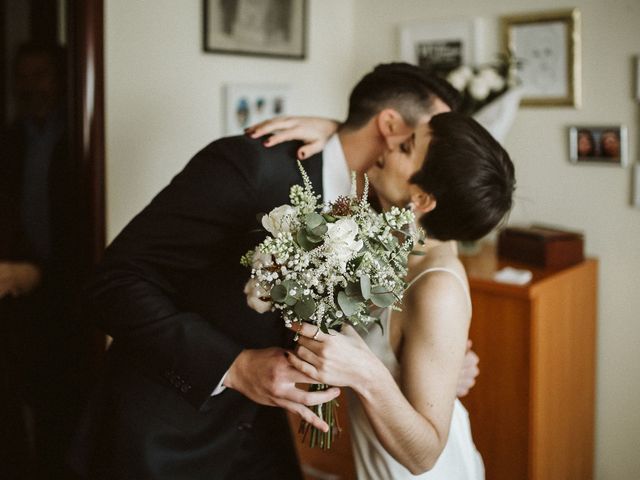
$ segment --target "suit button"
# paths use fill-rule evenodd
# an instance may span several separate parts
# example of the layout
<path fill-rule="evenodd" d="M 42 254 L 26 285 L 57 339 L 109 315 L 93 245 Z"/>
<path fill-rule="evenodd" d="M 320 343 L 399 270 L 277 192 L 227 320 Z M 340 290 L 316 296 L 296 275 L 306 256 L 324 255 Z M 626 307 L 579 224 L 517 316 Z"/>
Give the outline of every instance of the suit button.
<path fill-rule="evenodd" d="M 249 430 L 252 429 L 253 425 L 251 423 L 247 422 L 243 422 L 239 424 L 238 425 L 238 430 L 243 431 Z"/>

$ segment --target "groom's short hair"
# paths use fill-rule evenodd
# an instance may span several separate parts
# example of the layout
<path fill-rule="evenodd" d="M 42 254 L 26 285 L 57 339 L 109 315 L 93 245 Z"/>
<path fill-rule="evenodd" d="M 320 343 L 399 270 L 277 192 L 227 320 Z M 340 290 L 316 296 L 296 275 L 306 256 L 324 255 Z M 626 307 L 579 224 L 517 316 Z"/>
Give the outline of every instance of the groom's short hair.
<path fill-rule="evenodd" d="M 476 240 L 486 235 L 502 221 L 511 209 L 515 183 L 514 166 L 507 152 L 482 126 L 470 117 L 454 112 L 436 114 L 429 122 L 431 138 L 422 168 L 412 176 L 410 181 L 435 197 L 436 207 L 421 217 L 420 222 L 428 236 L 441 240 Z"/>
<path fill-rule="evenodd" d="M 361 128 L 374 116 L 385 108 L 392 108 L 400 113 L 407 125 L 414 127 L 422 115 L 429 114 L 435 100 L 439 98 L 454 111 L 458 108 L 460 101 L 459 93 L 447 82 L 417 66 L 406 63 L 397 62 L 377 65 L 374 69 L 363 77 L 353 89 L 350 96 L 348 116 L 343 126 L 350 129 Z"/>

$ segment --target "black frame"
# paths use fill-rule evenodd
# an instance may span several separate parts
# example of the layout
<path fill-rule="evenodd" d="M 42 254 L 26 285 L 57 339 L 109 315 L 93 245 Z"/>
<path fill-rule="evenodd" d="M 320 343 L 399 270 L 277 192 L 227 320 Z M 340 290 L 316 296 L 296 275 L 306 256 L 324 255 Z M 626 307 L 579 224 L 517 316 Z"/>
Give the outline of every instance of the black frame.
<path fill-rule="evenodd" d="M 208 53 L 247 56 L 277 58 L 286 59 L 302 60 L 306 58 L 307 50 L 307 22 L 308 0 L 292 0 L 292 1 L 302 1 L 301 22 L 301 39 L 300 52 L 296 54 L 284 54 L 267 52 L 263 52 L 255 50 L 250 50 L 228 49 L 213 46 L 208 44 L 208 36 L 209 32 L 208 28 L 210 11 L 209 7 L 209 3 L 216 0 L 203 0 L 203 15 L 202 20 L 203 26 L 202 33 L 203 31 L 202 41 L 203 51 Z"/>

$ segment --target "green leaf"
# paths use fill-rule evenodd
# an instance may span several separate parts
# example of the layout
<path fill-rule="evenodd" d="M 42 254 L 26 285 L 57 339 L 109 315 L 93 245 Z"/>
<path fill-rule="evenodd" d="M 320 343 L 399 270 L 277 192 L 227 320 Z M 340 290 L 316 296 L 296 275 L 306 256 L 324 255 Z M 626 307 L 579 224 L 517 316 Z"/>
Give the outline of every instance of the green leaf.
<path fill-rule="evenodd" d="M 313 250 L 316 246 L 315 244 L 308 239 L 307 235 L 304 230 L 303 231 L 302 229 L 297 232 L 296 236 L 296 240 L 298 244 L 302 248 L 307 251 Z"/>
<path fill-rule="evenodd" d="M 308 320 L 312 316 L 316 309 L 316 305 L 313 299 L 309 298 L 305 298 L 296 304 L 294 308 L 294 313 L 304 320 Z"/>
<path fill-rule="evenodd" d="M 293 296 L 288 295 L 285 299 L 284 302 L 285 304 L 289 306 L 293 306 L 297 304 L 298 303 L 298 299 Z"/>
<path fill-rule="evenodd" d="M 426 255 L 426 252 L 417 250 L 412 250 L 409 255 L 422 256 Z"/>
<path fill-rule="evenodd" d="M 312 229 L 307 228 L 307 232 L 317 237 L 322 237 L 327 233 L 328 229 L 328 227 L 326 223 L 317 226 Z"/>
<path fill-rule="evenodd" d="M 325 223 L 325 219 L 319 214 L 315 212 L 312 212 L 305 216 L 305 225 L 308 230 L 312 230 L 317 227 Z"/>
<path fill-rule="evenodd" d="M 395 297 L 393 293 L 388 291 L 385 287 L 379 285 L 371 287 L 371 291 L 370 300 L 377 306 L 381 308 L 385 308 L 391 306 L 395 301 Z"/>
<path fill-rule="evenodd" d="M 361 293 L 364 299 L 368 300 L 370 298 L 371 292 L 371 287 L 370 280 L 369 276 L 365 274 L 360 277 L 360 287 Z"/>
<path fill-rule="evenodd" d="M 336 222 L 337 220 L 337 218 L 329 214 L 323 214 L 323 217 L 327 222 L 332 223 Z"/>
<path fill-rule="evenodd" d="M 284 285 L 280 284 L 279 285 L 275 285 L 271 290 L 270 295 L 274 302 L 279 303 L 283 303 L 285 300 L 287 296 L 287 289 Z"/>
<path fill-rule="evenodd" d="M 350 316 L 358 311 L 359 303 L 354 301 L 343 291 L 339 292 L 337 297 L 338 303 L 343 312 L 346 316 Z"/>
<path fill-rule="evenodd" d="M 352 298 L 358 296 L 360 296 L 360 288 L 359 283 L 353 282 L 348 282 L 345 291 L 348 296 Z"/>

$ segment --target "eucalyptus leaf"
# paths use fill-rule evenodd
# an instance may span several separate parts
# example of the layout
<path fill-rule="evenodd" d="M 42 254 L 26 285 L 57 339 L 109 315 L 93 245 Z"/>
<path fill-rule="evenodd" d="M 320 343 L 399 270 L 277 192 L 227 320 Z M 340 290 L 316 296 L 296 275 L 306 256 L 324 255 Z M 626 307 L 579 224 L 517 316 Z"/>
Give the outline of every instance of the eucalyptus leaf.
<path fill-rule="evenodd" d="M 305 231 L 301 229 L 297 232 L 296 239 L 297 242 L 300 247 L 307 251 L 313 250 L 316 246 L 314 243 L 309 240 Z"/>
<path fill-rule="evenodd" d="M 329 214 L 323 214 L 323 217 L 327 222 L 332 223 L 336 222 L 337 220 L 337 218 Z"/>
<path fill-rule="evenodd" d="M 370 279 L 368 275 L 365 274 L 360 277 L 360 287 L 361 293 L 364 299 L 368 300 L 370 298 L 371 292 L 371 286 Z"/>
<path fill-rule="evenodd" d="M 357 312 L 359 306 L 359 302 L 355 302 L 343 291 L 339 292 L 337 297 L 338 303 L 343 312 L 346 316 L 350 316 Z"/>
<path fill-rule="evenodd" d="M 287 296 L 287 289 L 284 285 L 280 284 L 279 285 L 275 285 L 271 290 L 270 295 L 274 302 L 279 303 L 280 303 L 284 302 Z"/>
<path fill-rule="evenodd" d="M 391 293 L 387 293 L 377 294 L 371 293 L 370 299 L 375 305 L 381 308 L 386 308 L 392 305 L 395 301 L 395 296 Z"/>
<path fill-rule="evenodd" d="M 376 285 L 371 288 L 371 292 L 370 299 L 375 305 L 381 308 L 385 308 L 391 306 L 395 301 L 395 297 L 393 293 L 388 291 L 386 288 L 380 285 Z"/>
<path fill-rule="evenodd" d="M 293 296 L 289 295 L 285 298 L 284 303 L 289 306 L 293 306 L 297 304 L 298 303 L 298 299 Z"/>
<path fill-rule="evenodd" d="M 422 256 L 426 255 L 426 252 L 418 250 L 412 250 L 409 255 Z"/>
<path fill-rule="evenodd" d="M 328 227 L 326 223 L 317 226 L 311 229 L 307 228 L 308 233 L 310 233 L 315 236 L 319 237 L 323 237 L 327 232 L 328 231 Z"/>
<path fill-rule="evenodd" d="M 316 309 L 316 305 L 313 299 L 309 298 L 305 298 L 295 304 L 294 311 L 301 319 L 308 320 L 312 316 Z"/>
<path fill-rule="evenodd" d="M 307 230 L 311 230 L 325 223 L 325 219 L 319 214 L 315 212 L 312 212 L 305 216 L 305 223 Z"/>

